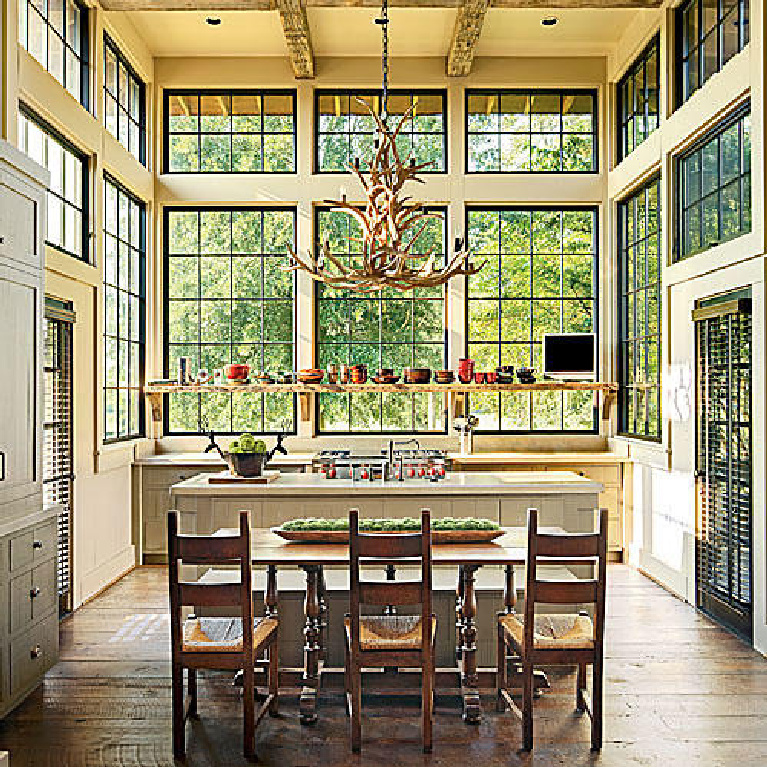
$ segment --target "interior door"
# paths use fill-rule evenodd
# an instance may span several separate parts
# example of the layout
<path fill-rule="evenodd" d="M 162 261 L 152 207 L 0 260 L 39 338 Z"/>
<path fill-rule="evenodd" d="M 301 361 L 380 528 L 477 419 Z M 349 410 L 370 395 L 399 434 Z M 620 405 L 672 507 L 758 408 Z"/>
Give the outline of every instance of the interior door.
<path fill-rule="evenodd" d="M 748 294 L 703 304 L 695 311 L 698 356 L 697 471 L 699 498 L 698 531 L 696 545 L 696 589 L 698 606 L 722 624 L 748 639 L 752 640 L 752 604 L 751 387 L 752 360 L 751 349 L 751 303 Z"/>

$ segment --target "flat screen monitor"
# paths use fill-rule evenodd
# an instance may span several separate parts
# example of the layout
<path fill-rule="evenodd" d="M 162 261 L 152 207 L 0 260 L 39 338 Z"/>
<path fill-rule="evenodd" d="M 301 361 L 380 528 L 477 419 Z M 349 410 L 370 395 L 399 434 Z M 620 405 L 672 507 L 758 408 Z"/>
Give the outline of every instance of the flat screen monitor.
<path fill-rule="evenodd" d="M 543 334 L 543 376 L 579 380 L 595 378 L 596 370 L 596 338 L 594 333 L 571 333 L 567 334 Z"/>

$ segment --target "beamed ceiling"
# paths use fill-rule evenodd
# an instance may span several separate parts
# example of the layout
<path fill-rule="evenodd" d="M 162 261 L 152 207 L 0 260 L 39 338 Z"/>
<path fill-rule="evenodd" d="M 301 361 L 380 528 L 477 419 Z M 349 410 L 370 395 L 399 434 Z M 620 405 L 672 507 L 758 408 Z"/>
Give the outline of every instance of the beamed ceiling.
<path fill-rule="evenodd" d="M 156 56 L 225 55 L 288 56 L 297 79 L 312 79 L 315 74 L 315 56 L 378 56 L 379 29 L 371 24 L 381 0 L 100 0 L 106 11 L 126 12 Z M 618 36 L 638 14 L 659 8 L 663 0 L 503 0 L 392 0 L 392 56 L 444 56 L 448 76 L 468 76 L 475 55 L 496 56 L 518 53 L 536 44 L 550 55 L 590 55 L 617 43 Z M 205 28 L 205 15 L 213 12 L 222 17 L 221 26 Z M 541 18 L 554 14 L 560 20 L 556 27 L 541 28 Z"/>

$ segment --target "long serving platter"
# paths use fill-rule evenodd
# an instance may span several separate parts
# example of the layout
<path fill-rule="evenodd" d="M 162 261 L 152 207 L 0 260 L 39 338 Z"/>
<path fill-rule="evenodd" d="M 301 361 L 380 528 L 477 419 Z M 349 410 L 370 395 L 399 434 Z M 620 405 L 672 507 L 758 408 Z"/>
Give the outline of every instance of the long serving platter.
<path fill-rule="evenodd" d="M 270 531 L 289 542 L 343 544 L 349 542 L 349 533 L 345 530 L 285 530 L 280 527 L 273 527 Z M 439 544 L 485 543 L 493 541 L 503 535 L 505 531 L 501 529 L 494 530 L 431 530 L 432 543 Z M 389 530 L 385 531 L 363 531 L 367 534 L 403 534 L 417 532 L 412 530 Z"/>

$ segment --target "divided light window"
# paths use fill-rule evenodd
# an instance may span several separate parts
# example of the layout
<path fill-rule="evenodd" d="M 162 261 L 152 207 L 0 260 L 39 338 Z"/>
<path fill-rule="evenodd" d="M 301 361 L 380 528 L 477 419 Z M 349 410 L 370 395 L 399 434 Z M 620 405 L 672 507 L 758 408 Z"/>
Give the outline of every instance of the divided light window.
<path fill-rule="evenodd" d="M 22 105 L 19 110 L 18 129 L 19 148 L 38 163 L 50 171 L 51 179 L 47 194 L 47 222 L 46 243 L 78 259 L 88 261 L 88 222 L 87 211 L 88 167 L 86 157 L 61 135 Z"/>
<path fill-rule="evenodd" d="M 105 33 L 104 40 L 104 115 L 105 125 L 111 134 L 142 164 L 146 165 L 146 130 L 145 85 L 112 40 Z"/>
<path fill-rule="evenodd" d="M 751 231 L 751 121 L 749 112 L 740 112 L 710 133 L 677 160 L 677 168 L 680 190 L 679 194 L 680 216 L 677 259 L 685 258 Z"/>
<path fill-rule="evenodd" d="M 192 374 L 203 368 L 211 373 L 230 363 L 248 363 L 252 376 L 259 371 L 279 372 L 295 370 L 295 275 L 280 268 L 288 264 L 287 243 L 295 249 L 296 211 L 293 207 L 239 207 L 235 208 L 166 208 L 164 224 L 164 331 L 165 373 L 175 378 L 180 357 L 188 357 Z M 198 433 L 209 428 L 221 433 L 296 431 L 296 395 L 282 393 L 268 394 L 245 392 L 237 394 L 170 394 L 165 409 L 165 433 Z"/>
<path fill-rule="evenodd" d="M 544 333 L 597 332 L 597 213 L 595 208 L 539 208 L 495 207 L 468 209 L 466 219 L 468 241 L 477 261 L 487 259 L 487 265 L 476 275 L 467 277 L 467 355 L 476 360 L 478 371 L 494 370 L 499 364 L 533 368 L 539 380 L 542 368 L 542 337 Z M 484 432 L 594 432 L 596 428 L 595 398 L 593 392 L 573 391 L 569 392 L 494 393 L 472 394 L 470 408 L 480 417 L 479 429 Z"/>
<path fill-rule="evenodd" d="M 467 90 L 466 95 L 467 173 L 566 172 L 593 172 L 597 170 L 597 121 L 596 92 L 591 90 Z"/>
<path fill-rule="evenodd" d="M 77 0 L 19 0 L 19 42 L 74 98 L 87 108 L 88 104 L 88 10 Z"/>
<path fill-rule="evenodd" d="M 357 293 L 317 283 L 315 290 L 315 305 L 317 349 L 316 356 L 318 366 L 367 363 L 370 375 L 374 375 L 379 367 L 392 367 L 399 376 L 403 367 L 416 366 L 442 369 L 446 364 L 445 287 L 423 288 L 405 292 L 390 288 L 378 293 Z M 318 430 L 322 433 L 383 433 L 444 432 L 446 428 L 443 396 L 435 393 L 400 394 L 396 393 L 323 394 L 318 397 Z M 360 236 L 359 225 L 345 213 L 320 207 L 315 209 L 315 230 L 317 243 L 329 241 L 332 254 L 344 261 L 352 261 L 360 256 L 349 236 Z M 414 252 L 424 253 L 433 252 L 444 259 L 447 209 L 430 208 L 438 217 L 426 220 L 427 227 L 414 244 Z"/>
<path fill-rule="evenodd" d="M 655 178 L 619 205 L 619 380 L 620 386 L 619 431 L 627 436 L 661 440 L 661 390 L 660 386 L 661 332 L 661 247 L 660 218 L 660 178 Z"/>
<path fill-rule="evenodd" d="M 656 36 L 632 65 L 618 84 L 619 144 L 619 157 L 623 159 L 645 140 L 658 126 L 659 104 L 659 37 Z"/>
<path fill-rule="evenodd" d="M 683 103 L 714 74 L 718 71 L 737 53 L 743 49 L 749 40 L 749 0 L 689 0 L 677 10 L 678 61 L 682 64 L 679 70 L 678 96 L 679 104 Z"/>
<path fill-rule="evenodd" d="M 165 133 L 164 173 L 296 173 L 296 94 L 294 90 L 164 90 Z"/>
<path fill-rule="evenodd" d="M 141 389 L 144 377 L 146 311 L 145 306 L 146 284 L 146 205 L 106 175 L 104 181 L 104 388 L 104 443 L 136 438 L 144 435 L 144 413 Z"/>
<path fill-rule="evenodd" d="M 359 103 L 358 99 L 364 101 L 380 113 L 382 91 L 378 90 L 315 90 L 315 124 L 316 136 L 314 166 L 316 172 L 346 172 L 356 156 L 364 163 L 374 152 L 375 122 L 364 105 Z M 402 160 L 412 156 L 417 164 L 432 163 L 423 173 L 444 173 L 447 167 L 446 106 L 446 90 L 390 90 L 388 100 L 389 126 L 393 127 L 399 119 L 411 106 L 416 105 L 411 119 L 407 121 L 396 141 Z"/>

